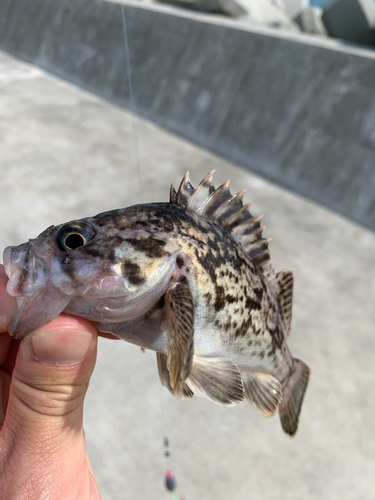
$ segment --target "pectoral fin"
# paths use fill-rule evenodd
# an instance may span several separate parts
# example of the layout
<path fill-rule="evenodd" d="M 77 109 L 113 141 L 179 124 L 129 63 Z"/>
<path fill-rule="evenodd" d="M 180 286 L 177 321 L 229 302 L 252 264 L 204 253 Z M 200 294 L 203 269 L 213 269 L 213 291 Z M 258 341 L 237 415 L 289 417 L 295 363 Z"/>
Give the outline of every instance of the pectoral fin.
<path fill-rule="evenodd" d="M 241 371 L 247 401 L 257 407 L 266 417 L 270 417 L 274 415 L 281 400 L 281 384 L 275 377 L 268 373 L 247 371 Z"/>
<path fill-rule="evenodd" d="M 183 283 L 177 285 L 174 289 L 167 293 L 167 303 L 169 307 L 169 325 L 166 331 L 168 352 L 166 365 L 169 372 L 169 381 L 174 394 L 179 398 L 183 391 L 184 383 L 190 374 L 192 366 L 194 349 L 194 306 L 193 299 L 187 284 Z"/>
<path fill-rule="evenodd" d="M 193 365 L 187 384 L 198 397 L 204 397 L 212 401 L 217 404 L 228 406 L 232 406 L 244 400 L 244 392 L 241 375 L 237 366 L 228 358 L 218 358 L 194 356 Z"/>
<path fill-rule="evenodd" d="M 173 394 L 175 394 L 170 384 L 170 378 L 169 373 L 167 367 L 167 356 L 163 353 L 157 353 L 157 361 L 160 380 L 163 386 L 167 387 L 169 391 Z M 186 383 L 184 383 L 181 394 L 175 395 L 180 399 L 186 399 L 192 397 L 193 393 Z"/>

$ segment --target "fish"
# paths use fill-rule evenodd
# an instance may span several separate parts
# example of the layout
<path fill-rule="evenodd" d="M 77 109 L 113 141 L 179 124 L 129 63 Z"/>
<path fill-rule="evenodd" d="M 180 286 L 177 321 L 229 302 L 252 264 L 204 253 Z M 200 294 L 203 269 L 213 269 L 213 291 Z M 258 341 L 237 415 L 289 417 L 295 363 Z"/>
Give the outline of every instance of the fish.
<path fill-rule="evenodd" d="M 9 246 L 4 250 L 3 259 L 8 280 L 7 293 L 17 299 L 18 308 L 7 329 L 13 338 L 20 339 L 63 313 L 79 316 L 94 322 L 98 331 L 112 334 L 126 341 L 156 352 L 158 371 L 161 383 L 178 399 L 187 399 L 195 395 L 223 406 L 233 406 L 246 400 L 267 417 L 273 416 L 278 409 L 282 428 L 286 434 L 293 436 L 297 430 L 300 411 L 310 372 L 305 362 L 293 357 L 287 345 L 292 316 L 293 275 L 291 271 L 274 271 L 270 256 L 269 239 L 263 238 L 262 215 L 253 216 L 249 211 L 250 203 L 243 204 L 244 190 L 232 195 L 227 181 L 216 189 L 213 183 L 214 169 L 194 189 L 187 171 L 177 190 L 171 185 L 169 202 L 140 204 L 49 227 L 36 238 L 17 246 Z"/>

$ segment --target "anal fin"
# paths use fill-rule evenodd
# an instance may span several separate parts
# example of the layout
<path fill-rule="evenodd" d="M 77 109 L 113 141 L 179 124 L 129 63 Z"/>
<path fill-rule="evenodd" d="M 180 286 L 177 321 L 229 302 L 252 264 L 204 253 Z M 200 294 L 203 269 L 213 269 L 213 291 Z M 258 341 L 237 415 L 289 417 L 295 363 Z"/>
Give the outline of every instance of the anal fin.
<path fill-rule="evenodd" d="M 169 374 L 169 381 L 175 395 L 178 396 L 182 394 L 184 383 L 190 374 L 192 366 L 194 349 L 194 305 L 191 293 L 187 284 L 181 282 L 175 288 L 168 292 L 166 298 L 169 309 L 169 316 L 170 320 L 166 332 L 168 352 L 167 357 L 167 367 Z"/>
<path fill-rule="evenodd" d="M 309 367 L 306 364 L 299 360 L 295 359 L 292 373 L 283 388 L 283 399 L 279 406 L 279 415 L 284 432 L 292 436 L 296 433 L 298 425 L 298 421 L 302 403 L 309 377 L 310 371 Z"/>
<path fill-rule="evenodd" d="M 246 371 L 240 371 L 243 379 L 246 400 L 255 406 L 261 413 L 267 417 L 270 417 L 274 415 L 281 400 L 281 385 L 278 379 L 277 379 L 272 375 L 266 372 Z"/>
<path fill-rule="evenodd" d="M 170 392 L 174 394 L 173 388 L 171 387 L 170 382 L 169 372 L 167 368 L 167 355 L 163 353 L 156 353 L 157 357 L 157 362 L 159 375 L 161 383 L 163 386 L 167 387 Z M 192 397 L 194 394 L 185 382 L 182 387 L 182 391 L 175 396 L 179 399 L 186 399 Z"/>
<path fill-rule="evenodd" d="M 194 356 L 192 369 L 189 377 L 186 383 L 197 397 L 204 397 L 219 405 L 232 406 L 244 400 L 244 393 L 241 375 L 237 365 L 232 362 L 229 358 L 218 358 L 199 356 Z"/>

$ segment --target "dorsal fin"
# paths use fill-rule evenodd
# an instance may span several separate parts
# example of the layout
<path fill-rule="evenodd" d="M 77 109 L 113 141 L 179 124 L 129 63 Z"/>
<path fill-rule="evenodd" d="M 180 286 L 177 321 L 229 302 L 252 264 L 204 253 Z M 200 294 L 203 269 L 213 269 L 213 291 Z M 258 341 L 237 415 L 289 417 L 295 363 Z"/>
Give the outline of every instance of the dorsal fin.
<path fill-rule="evenodd" d="M 278 302 L 279 308 L 285 328 L 286 335 L 289 335 L 291 327 L 292 311 L 292 305 L 293 283 L 294 280 L 292 271 L 283 272 L 283 271 L 276 274 L 276 282 L 278 290 L 277 300 Z"/>
<path fill-rule="evenodd" d="M 233 195 L 229 191 L 229 180 L 222 184 L 219 188 L 215 189 L 213 182 L 213 176 L 215 169 L 209 173 L 195 189 L 191 184 L 189 176 L 189 172 L 186 173 L 177 192 L 174 189 L 172 183 L 170 195 L 170 202 L 175 203 L 184 208 L 192 211 L 204 216 L 218 224 L 222 227 L 232 236 L 234 240 L 240 244 L 258 266 L 266 273 L 272 272 L 270 255 L 270 251 L 268 247 L 270 239 L 266 239 L 261 236 L 265 226 L 261 226 L 261 220 L 264 215 L 253 217 L 249 210 L 250 203 L 243 205 L 242 201 L 245 189 Z"/>

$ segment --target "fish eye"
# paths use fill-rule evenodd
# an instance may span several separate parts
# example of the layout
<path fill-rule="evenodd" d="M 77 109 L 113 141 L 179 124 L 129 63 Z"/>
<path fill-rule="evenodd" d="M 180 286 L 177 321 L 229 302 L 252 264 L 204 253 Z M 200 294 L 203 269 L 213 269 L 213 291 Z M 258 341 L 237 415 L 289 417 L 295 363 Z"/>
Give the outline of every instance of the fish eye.
<path fill-rule="evenodd" d="M 58 246 L 60 250 L 64 251 L 73 250 L 77 248 L 81 247 L 85 245 L 94 238 L 96 232 L 93 226 L 87 222 L 83 223 L 68 224 L 62 227 L 59 231 L 57 235 L 56 240 Z"/>

